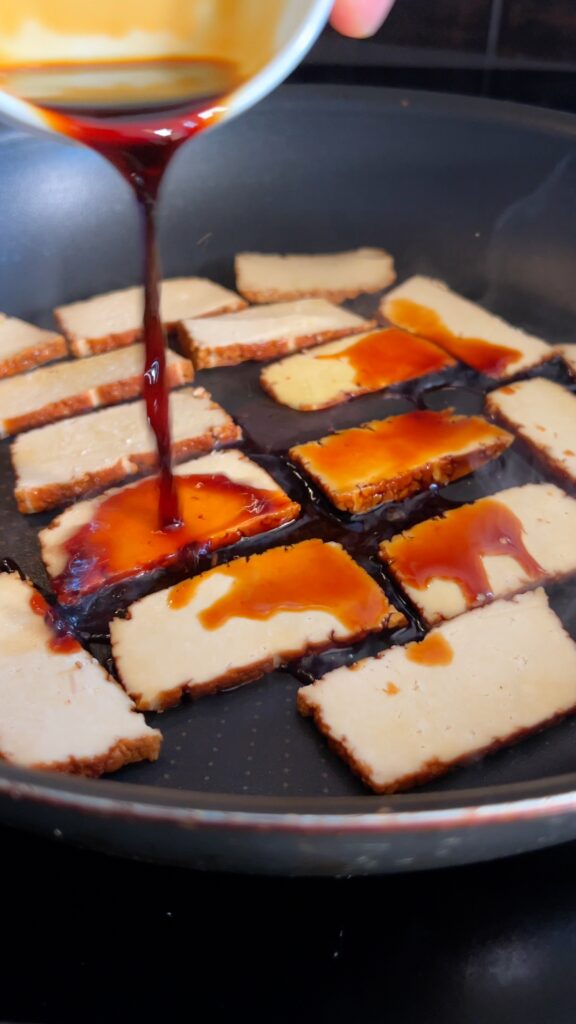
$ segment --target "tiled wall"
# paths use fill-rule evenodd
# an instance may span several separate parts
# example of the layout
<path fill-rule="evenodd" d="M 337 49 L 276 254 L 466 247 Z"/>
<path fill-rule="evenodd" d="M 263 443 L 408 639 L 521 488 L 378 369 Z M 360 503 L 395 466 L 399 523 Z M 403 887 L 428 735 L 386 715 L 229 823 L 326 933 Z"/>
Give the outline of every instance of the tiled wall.
<path fill-rule="evenodd" d="M 572 0 L 506 0 L 503 9 L 500 37 L 500 52 L 506 56 L 569 62 L 576 62 L 576 3 Z"/>
<path fill-rule="evenodd" d="M 385 29 L 380 33 L 379 40 L 388 45 L 456 50 L 471 52 L 483 50 L 487 41 L 492 0 L 421 0 L 398 0 L 390 15 Z"/>
<path fill-rule="evenodd" d="M 398 65 L 475 68 L 486 66 L 497 68 L 576 68 L 576 0 L 397 0 L 388 20 L 373 40 L 350 44 L 328 29 L 312 52 L 309 62 L 320 64 L 361 64 L 365 66 Z"/>

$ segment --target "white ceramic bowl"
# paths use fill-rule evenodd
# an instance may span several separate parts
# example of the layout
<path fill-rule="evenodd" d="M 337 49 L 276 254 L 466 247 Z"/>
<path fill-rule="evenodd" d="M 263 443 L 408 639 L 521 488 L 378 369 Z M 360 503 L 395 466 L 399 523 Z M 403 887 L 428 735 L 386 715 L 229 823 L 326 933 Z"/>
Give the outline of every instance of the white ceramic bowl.
<path fill-rule="evenodd" d="M 256 75 L 236 91 L 231 98 L 224 120 L 235 115 L 252 106 L 279 85 L 298 65 L 317 39 L 326 23 L 333 4 L 333 0 L 286 0 L 284 14 L 279 28 L 276 52 L 267 65 Z"/>
<path fill-rule="evenodd" d="M 271 56 L 265 65 L 229 96 L 219 121 L 227 120 L 253 105 L 270 92 L 286 78 L 299 63 L 318 37 L 328 18 L 334 0 L 283 0 Z M 24 35 L 15 40 L 13 58 L 19 63 L 35 63 L 46 59 L 46 53 L 51 61 L 76 61 L 79 55 L 90 55 L 90 59 L 102 59 L 98 48 L 104 44 L 107 53 L 111 53 L 107 39 L 102 36 L 60 36 L 45 30 L 38 24 L 31 28 L 28 22 L 23 28 Z M 53 129 L 41 110 L 32 104 L 0 90 L 0 119 L 33 130 L 52 133 Z M 5 37 L 0 48 L 0 64 L 3 50 L 10 46 Z M 131 36 L 140 37 L 135 45 L 141 45 L 142 35 L 136 31 Z M 0 11 L 0 35 L 2 31 L 2 15 Z M 10 3 L 17 4 L 19 0 L 9 0 Z M 119 52 L 117 56 L 122 59 L 123 54 Z M 260 0 L 263 5 L 269 0 Z"/>

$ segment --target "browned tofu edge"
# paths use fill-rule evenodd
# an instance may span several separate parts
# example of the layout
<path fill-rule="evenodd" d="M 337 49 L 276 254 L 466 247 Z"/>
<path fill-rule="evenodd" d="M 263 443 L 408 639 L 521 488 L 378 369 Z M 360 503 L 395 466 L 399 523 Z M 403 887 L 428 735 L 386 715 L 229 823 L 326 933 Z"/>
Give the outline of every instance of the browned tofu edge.
<path fill-rule="evenodd" d="M 379 284 L 369 287 L 350 287 L 337 289 L 307 288 L 296 289 L 278 288 L 247 288 L 243 286 L 243 274 L 240 268 L 238 257 L 235 258 L 235 268 L 236 290 L 251 303 L 258 304 L 267 304 L 275 302 L 296 300 L 304 298 L 323 298 L 336 304 L 359 297 L 364 294 L 375 294 L 388 287 L 396 281 L 397 277 L 392 257 L 388 254 L 390 261 L 390 266 L 387 274 L 382 274 L 382 278 Z"/>
<path fill-rule="evenodd" d="M 182 350 L 187 357 L 192 359 L 196 369 L 213 368 L 219 366 L 235 365 L 247 361 L 267 361 L 327 342 L 371 330 L 375 325 L 375 321 L 369 320 L 357 326 L 322 332 L 297 338 L 277 339 L 257 344 L 235 344 L 211 349 L 205 346 L 197 346 L 184 323 L 180 324 L 178 330 Z"/>
<path fill-rule="evenodd" d="M 5 436 L 9 436 L 32 428 L 37 427 L 101 407 L 116 404 L 141 396 L 143 388 L 143 374 L 137 375 L 106 384 L 96 388 L 97 399 L 94 403 L 89 390 L 46 405 L 17 417 L 12 417 L 4 421 Z M 182 360 L 166 366 L 166 379 L 168 388 L 174 388 L 192 380 L 194 375 L 192 363 Z"/>
<path fill-rule="evenodd" d="M 141 328 L 118 333 L 112 332 L 99 338 L 84 338 L 68 331 L 66 325 L 66 316 L 62 314 L 61 309 L 54 309 L 54 317 L 60 329 L 67 339 L 70 353 L 77 358 L 100 354 L 127 346 L 140 340 L 142 336 Z M 217 315 L 239 311 L 247 307 L 247 303 L 240 299 L 228 301 L 206 314 L 206 318 Z M 168 322 L 163 325 L 166 331 L 176 331 L 179 327 L 179 322 Z"/>
<path fill-rule="evenodd" d="M 128 691 L 138 710 L 145 711 L 157 710 L 161 711 L 176 706 L 185 695 L 195 699 L 212 693 L 252 682 L 256 680 L 266 673 L 276 669 L 286 662 L 335 647 L 344 647 L 361 641 L 371 633 L 380 631 L 384 629 L 393 630 L 406 624 L 406 619 L 403 613 L 390 603 L 389 610 L 379 625 L 370 630 L 364 630 L 357 634 L 343 638 L 337 638 L 332 635 L 324 641 L 314 644 L 309 644 L 296 651 L 283 651 L 276 655 L 246 665 L 231 669 L 223 675 L 204 683 L 191 685 L 185 682 L 160 695 L 158 700 L 151 702 L 142 699 L 141 695 Z M 113 642 L 112 650 L 119 679 L 122 683 L 121 667 L 116 660 L 115 646 Z"/>
<path fill-rule="evenodd" d="M 424 784 L 460 766 L 472 763 L 503 748 L 520 742 L 525 738 L 558 723 L 576 712 L 576 705 L 564 711 L 557 713 L 533 726 L 514 731 L 508 735 L 478 749 L 449 761 L 431 759 L 418 771 L 398 778 L 387 784 L 379 786 L 373 782 L 370 765 L 354 755 L 344 741 L 339 740 L 331 734 L 330 727 L 322 714 L 321 709 L 313 707 L 309 704 L 305 688 L 301 688 L 297 694 L 297 710 L 305 717 L 311 717 L 319 731 L 325 736 L 329 746 L 351 769 L 367 787 L 377 793 L 391 794 L 407 790 Z M 351 670 L 356 666 L 352 665 Z"/>
<path fill-rule="evenodd" d="M 576 569 L 569 567 L 562 572 L 554 573 L 543 573 L 537 578 L 498 592 L 497 597 L 467 603 L 466 609 L 457 616 L 446 617 L 436 611 L 431 614 L 426 613 L 415 596 L 408 593 L 402 575 L 395 570 L 393 559 L 389 558 L 387 553 L 389 545 L 399 537 L 397 533 L 390 539 L 380 543 L 378 549 L 378 557 L 385 567 L 388 574 L 416 608 L 420 616 L 427 626 L 431 627 L 460 616 L 476 608 L 496 600 L 508 599 L 550 583 L 558 583 L 576 574 Z M 499 493 L 484 496 L 489 497 L 497 501 Z M 409 528 L 401 534 L 412 532 Z M 436 519 L 441 517 L 435 516 L 430 518 Z M 419 524 L 411 529 L 416 529 Z"/>
<path fill-rule="evenodd" d="M 519 439 L 529 452 L 543 468 L 548 470 L 554 478 L 572 489 L 576 483 L 576 477 L 567 469 L 565 465 L 526 436 L 520 426 L 501 412 L 492 401 L 492 395 L 488 394 L 485 400 L 486 409 L 493 419 L 509 430 Z M 576 438 L 575 440 L 575 451 L 576 449 Z"/>
<path fill-rule="evenodd" d="M 0 358 L 0 380 L 26 371 L 48 362 L 67 356 L 67 349 L 64 337 L 55 334 L 52 338 L 45 339 L 6 358 Z"/>
<path fill-rule="evenodd" d="M 89 491 L 103 489 L 121 481 L 138 472 L 151 473 L 156 466 L 157 458 L 155 450 L 140 454 L 138 453 L 128 456 L 133 469 L 127 474 L 125 467 L 126 457 L 121 457 L 115 464 L 95 473 L 88 473 L 74 480 L 44 485 L 40 487 L 28 488 L 19 485 L 17 467 L 13 464 L 16 480 L 15 497 L 19 511 L 25 515 L 57 507 L 76 498 L 83 496 Z M 242 430 L 230 419 L 220 427 L 209 430 L 202 435 L 176 442 L 172 445 L 172 452 L 175 463 L 210 451 L 218 444 L 226 444 L 242 440 Z"/>
<path fill-rule="evenodd" d="M 294 522 L 301 513 L 301 505 L 290 498 L 280 485 L 276 485 L 286 498 L 286 504 L 280 508 L 255 517 L 253 524 L 245 523 L 242 528 L 234 527 L 230 528 L 219 536 L 210 540 L 210 552 L 215 552 L 230 547 L 247 538 L 258 537 Z M 147 567 L 141 567 L 130 573 L 125 573 L 120 576 L 112 574 L 107 578 L 95 585 L 80 589 L 72 595 L 63 595 L 58 575 L 54 578 L 46 565 L 46 570 L 51 580 L 55 595 L 62 605 L 69 607 L 82 601 L 91 594 L 97 591 L 101 591 L 137 576 L 139 580 L 145 580 L 167 563 L 162 559 Z M 176 552 L 170 554 L 169 559 L 172 567 L 179 564 L 195 547 L 194 542 L 188 542 Z M 39 539 L 42 559 L 45 563 L 45 537 L 60 521 L 59 516 L 40 532 Z"/>
<path fill-rule="evenodd" d="M 161 736 L 155 734 L 132 739 L 120 739 L 104 754 L 91 758 L 79 758 L 71 757 L 63 762 L 37 763 L 33 767 L 37 769 L 83 776 L 89 778 L 97 778 L 104 774 L 115 772 L 126 765 L 144 760 L 154 761 L 158 759 L 162 740 Z"/>
<path fill-rule="evenodd" d="M 365 484 L 358 483 L 349 491 L 335 491 L 315 472 L 306 459 L 301 457 L 297 445 L 289 450 L 289 457 L 298 464 L 335 506 L 339 510 L 355 514 L 367 512 L 383 503 L 403 500 L 411 495 L 428 487 L 433 483 L 443 486 L 466 475 L 500 455 L 514 440 L 513 436 L 504 431 L 501 437 L 484 444 L 473 450 L 462 454 L 450 454 L 389 480 L 376 481 Z"/>
<path fill-rule="evenodd" d="M 307 298 L 323 298 L 336 304 L 340 304 L 346 301 L 355 299 L 364 294 L 374 294 L 390 286 L 396 279 L 396 274 L 392 271 L 385 280 L 376 286 L 368 288 L 353 287 L 338 289 L 323 288 L 295 289 L 253 289 L 241 287 L 240 283 L 237 283 L 237 289 L 251 304 L 267 304 L 276 302 L 297 300 Z"/>

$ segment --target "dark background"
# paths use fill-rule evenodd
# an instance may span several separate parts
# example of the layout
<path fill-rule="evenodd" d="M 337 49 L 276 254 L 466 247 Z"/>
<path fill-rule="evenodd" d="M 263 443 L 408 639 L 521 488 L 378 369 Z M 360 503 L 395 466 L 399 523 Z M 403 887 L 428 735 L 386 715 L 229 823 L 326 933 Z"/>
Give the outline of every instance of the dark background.
<path fill-rule="evenodd" d="M 309 56 L 308 61 L 324 63 L 337 62 L 379 65 L 392 64 L 422 66 L 437 64 L 467 67 L 523 67 L 544 69 L 573 70 L 576 66 L 576 6 L 572 0 L 397 0 L 386 23 L 373 39 L 356 43 L 341 39 L 329 28 Z"/>
<path fill-rule="evenodd" d="M 271 880 L 208 875 L 114 860 L 4 831 L 0 833 L 3 866 L 2 963 L 0 970 L 0 1020 L 26 1024 L 149 1024 L 195 1021 L 282 1024 L 575 1024 L 576 1014 L 574 967 L 576 960 L 576 851 L 574 844 L 496 864 L 380 878 Z"/>
<path fill-rule="evenodd" d="M 576 844 L 489 865 L 378 879 L 274 880 L 211 876 L 107 858 L 0 829 L 3 876 L 0 1020 L 36 1024 L 209 1020 L 214 1021 L 332 1021 L 416 1024 L 573 1024 L 576 1020 Z M 372 41 L 346 41 L 328 29 L 292 80 L 302 82 L 358 82 L 493 96 L 576 111 L 576 0 L 398 0 L 388 22 Z"/>
<path fill-rule="evenodd" d="M 576 110 L 576 2 L 572 0 L 397 0 L 387 21 L 374 39 L 358 41 L 345 40 L 330 28 L 326 31 L 295 76 L 299 81 L 341 81 L 454 91 L 505 98 L 568 110 Z"/>

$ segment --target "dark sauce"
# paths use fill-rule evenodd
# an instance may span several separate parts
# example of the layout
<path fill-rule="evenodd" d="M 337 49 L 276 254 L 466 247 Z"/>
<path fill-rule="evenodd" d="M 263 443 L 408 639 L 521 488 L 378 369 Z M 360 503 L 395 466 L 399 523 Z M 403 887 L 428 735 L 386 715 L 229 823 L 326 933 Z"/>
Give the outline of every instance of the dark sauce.
<path fill-rule="evenodd" d="M 52 581 L 59 601 L 65 604 L 74 603 L 98 588 L 170 563 L 194 552 L 198 557 L 239 540 L 282 525 L 296 518 L 300 508 L 279 489 L 263 489 L 232 480 L 222 474 L 175 475 L 173 479 L 182 524 L 170 530 L 159 530 L 157 520 L 158 501 L 161 482 L 159 477 L 147 478 L 128 488 L 118 490 L 100 503 L 89 521 L 79 528 L 65 543 L 68 560 L 63 572 Z"/>
<path fill-rule="evenodd" d="M 406 646 L 406 657 L 410 660 L 418 664 L 428 666 L 444 666 L 450 664 L 453 659 L 453 650 L 450 644 L 442 634 L 436 633 L 431 633 L 418 643 L 411 643 Z"/>
<path fill-rule="evenodd" d="M 74 634 L 70 625 L 60 616 L 57 606 L 50 605 L 39 591 L 34 590 L 30 599 L 30 609 L 37 615 L 43 618 L 51 633 L 48 643 L 49 648 L 55 653 L 60 654 L 72 653 L 81 650 L 81 646 Z"/>
<path fill-rule="evenodd" d="M 324 355 L 320 352 L 316 355 L 319 360 L 345 361 L 351 366 L 354 372 L 356 387 L 370 391 L 374 391 L 399 383 L 443 370 L 455 365 L 455 361 L 441 349 L 424 339 L 395 328 L 385 328 L 364 335 L 350 346 L 335 353 Z"/>
<path fill-rule="evenodd" d="M 447 409 L 440 411 L 420 410 L 369 423 L 360 428 L 334 434 L 319 441 L 297 447 L 298 459 L 313 473 L 327 482 L 330 488 L 336 492 L 353 490 L 358 481 L 367 482 L 382 480 L 395 481 L 403 478 L 448 452 L 454 455 L 470 451 L 466 472 L 485 461 L 484 450 L 496 445 L 504 448 L 510 439 L 501 430 L 480 417 L 463 418 L 452 414 L 454 410 Z"/>
<path fill-rule="evenodd" d="M 25 574 L 16 561 L 8 557 L 0 558 L 0 573 L 5 574 L 17 573 L 21 580 L 25 580 L 26 578 Z"/>
<path fill-rule="evenodd" d="M 142 224 L 144 300 L 143 337 L 145 348 L 144 386 L 143 391 L 148 418 L 156 440 L 161 483 L 159 494 L 159 525 L 164 530 L 175 529 L 181 522 L 178 497 L 172 474 L 169 392 L 166 379 L 166 345 L 160 310 L 160 290 L 161 272 L 157 246 L 156 213 L 160 189 L 168 164 L 182 144 L 219 119 L 223 111 L 223 98 L 241 83 L 241 78 L 232 62 L 183 59 L 112 64 L 107 66 L 81 67 L 81 80 L 89 83 L 89 76 L 100 76 L 96 87 L 78 93 L 78 67 L 51 68 L 51 75 L 57 73 L 59 85 L 54 98 L 42 99 L 43 82 L 52 80 L 44 68 L 16 69 L 8 78 L 8 87 L 18 88 L 18 80 L 26 79 L 27 96 L 45 112 L 46 120 L 53 129 L 95 150 L 112 163 L 131 187 L 138 204 Z M 145 84 L 151 71 L 156 76 L 149 90 Z M 101 85 L 109 79 L 109 92 Z M 95 103 L 91 95 L 105 98 Z M 159 81 L 162 86 L 158 100 Z"/>
<path fill-rule="evenodd" d="M 435 579 L 449 580 L 457 584 L 461 590 L 469 607 L 493 598 L 484 561 L 485 557 L 506 556 L 515 560 L 530 580 L 535 580 L 544 575 L 543 569 L 529 553 L 524 545 L 522 524 L 512 510 L 496 498 L 461 507 L 445 518 L 428 520 L 420 524 L 413 534 L 399 536 L 387 544 L 385 554 L 398 578 L 413 589 L 424 590 Z"/>
<path fill-rule="evenodd" d="M 454 357 L 473 367 L 477 371 L 486 375 L 497 377 L 506 372 L 520 357 L 522 353 L 514 348 L 490 342 L 481 338 L 457 336 L 450 330 L 434 310 L 410 300 L 399 298 L 389 303 L 388 316 L 398 326 L 413 332 L 438 344 Z"/>
<path fill-rule="evenodd" d="M 100 123 L 107 115 L 106 110 L 94 110 L 82 117 L 67 115 L 68 133 L 105 156 L 120 172 L 132 188 L 138 204 L 142 222 L 144 299 L 143 335 L 145 347 L 144 385 L 143 390 L 148 418 L 156 439 L 161 483 L 159 494 L 159 523 L 164 530 L 173 529 L 181 523 L 178 496 L 172 473 L 171 438 L 169 411 L 169 391 L 166 380 L 166 341 L 160 313 L 160 288 L 161 274 L 156 233 L 156 213 L 159 191 L 167 166 L 180 145 L 216 119 L 215 109 L 219 96 L 201 98 L 194 110 L 184 114 L 164 116 L 151 124 L 148 119 L 149 113 L 145 108 L 114 117 L 114 124 Z M 147 114 L 145 127 L 140 125 L 138 117 Z"/>
<path fill-rule="evenodd" d="M 351 632 L 361 634 L 381 627 L 390 612 L 390 607 L 384 593 L 336 546 L 327 546 L 317 539 L 310 539 L 294 550 L 279 547 L 271 549 L 258 561 L 237 559 L 225 568 L 232 585 L 225 594 L 199 613 L 200 623 L 208 630 L 217 629 L 232 618 L 267 620 L 279 612 L 322 611 L 335 617 Z M 200 580 L 194 578 L 183 581 L 168 593 L 168 605 L 176 611 L 187 606 L 196 593 Z"/>

